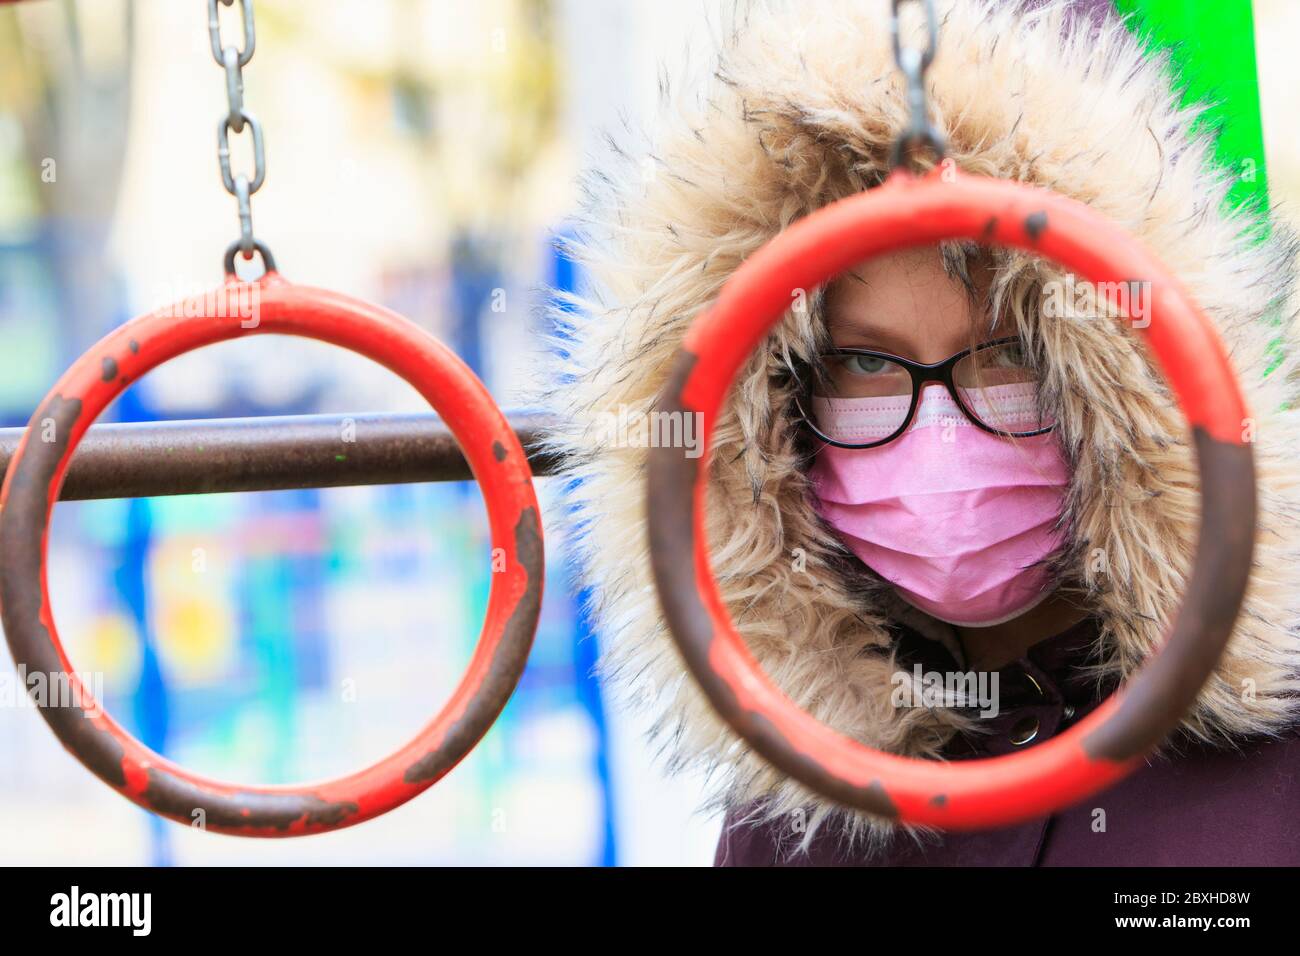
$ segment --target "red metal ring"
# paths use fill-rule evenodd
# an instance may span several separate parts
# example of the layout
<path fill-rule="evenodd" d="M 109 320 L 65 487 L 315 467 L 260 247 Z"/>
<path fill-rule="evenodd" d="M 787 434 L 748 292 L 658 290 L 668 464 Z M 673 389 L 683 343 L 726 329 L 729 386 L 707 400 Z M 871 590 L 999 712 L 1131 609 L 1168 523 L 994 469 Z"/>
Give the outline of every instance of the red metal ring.
<path fill-rule="evenodd" d="M 833 204 L 790 227 L 747 260 L 724 286 L 716 302 L 689 330 L 659 404 L 660 411 L 702 414 L 706 447 L 736 372 L 788 309 L 796 290 L 811 290 L 865 259 L 893 250 L 960 238 L 1019 248 L 1053 259 L 1093 283 L 1149 282 L 1149 325 L 1141 329 L 1191 425 L 1201 484 L 1201 523 L 1195 560 L 1181 607 L 1162 648 L 1123 689 L 1067 732 L 1016 755 L 947 763 L 884 754 L 833 731 L 801 710 L 763 672 L 732 623 L 710 567 L 704 521 L 709 456 L 687 457 L 678 448 L 651 448 L 647 484 L 647 520 L 656 585 L 667 621 L 686 662 L 719 713 L 767 760 L 811 789 L 843 804 L 911 823 L 953 829 L 997 827 L 1048 814 L 1093 794 L 1129 773 L 1178 725 L 1220 657 L 1241 607 L 1254 545 L 1255 493 L 1253 455 L 1243 436 L 1248 413 L 1225 351 L 1211 324 L 1168 271 L 1134 238 L 1080 202 L 1019 183 L 960 175 L 948 182 L 938 170 L 920 180 L 901 170 L 880 187 Z"/>
<path fill-rule="evenodd" d="M 75 362 L 42 402 L 10 464 L 0 496 L 0 613 L 14 660 L 28 673 L 68 681 L 76 702 L 40 700 L 42 714 L 67 749 L 106 783 L 144 808 L 193 826 L 201 817 L 206 829 L 238 835 L 269 837 L 305 835 L 350 826 L 396 808 L 437 781 L 473 748 L 500 712 L 517 683 L 528 656 L 540 610 L 544 564 L 542 530 L 530 469 L 516 436 L 480 381 L 455 355 L 414 324 L 386 310 L 336 293 L 296 286 L 270 272 L 252 285 L 231 278 L 217 291 L 138 318 L 110 333 Z M 142 746 L 99 707 L 72 669 L 52 618 L 46 579 L 46 554 L 49 520 L 71 457 L 90 424 L 131 382 L 169 359 L 211 343 L 257 334 L 292 334 L 331 343 L 379 362 L 412 384 L 443 418 L 461 446 L 484 495 L 489 518 L 494 572 L 483 629 L 471 662 L 447 704 L 414 739 L 373 766 L 342 778 L 309 785 L 237 786 L 194 775 Z"/>

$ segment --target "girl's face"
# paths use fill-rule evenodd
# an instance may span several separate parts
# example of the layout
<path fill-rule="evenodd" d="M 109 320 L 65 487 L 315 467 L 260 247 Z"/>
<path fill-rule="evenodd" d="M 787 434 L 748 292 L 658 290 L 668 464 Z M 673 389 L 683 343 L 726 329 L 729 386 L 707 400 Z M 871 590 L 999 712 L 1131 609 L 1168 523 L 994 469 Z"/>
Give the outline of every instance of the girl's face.
<path fill-rule="evenodd" d="M 868 260 L 827 287 L 825 310 L 827 326 L 835 348 L 861 348 L 887 352 L 925 364 L 937 363 L 973 345 L 971 330 L 982 324 L 978 306 L 988 285 L 985 277 L 971 270 L 977 297 L 973 297 L 960 280 L 946 273 L 937 247 L 924 247 L 894 253 Z M 992 332 L 979 339 L 994 337 Z"/>
<path fill-rule="evenodd" d="M 1012 340 L 972 352 L 944 369 L 947 381 L 936 381 L 922 370 L 904 368 L 882 356 L 845 355 L 824 366 L 813 382 L 808 423 L 827 442 L 817 447 L 811 470 L 819 511 L 853 553 L 909 603 L 959 629 L 968 658 L 983 667 L 1002 666 L 1038 640 L 1061 631 L 1083 613 L 1058 595 L 1045 559 L 1061 547 L 1065 533 L 1060 519 L 1070 466 L 1038 405 L 1037 373 L 1015 340 L 1014 318 L 995 326 L 990 320 L 991 264 L 979 256 L 967 257 L 969 276 L 951 275 L 938 249 L 925 247 L 875 258 L 840 277 L 825 290 L 824 315 L 833 348 L 881 351 L 923 365 L 938 365 L 991 339 Z M 981 428 L 949 429 L 964 417 Z M 920 379 L 928 391 L 918 397 L 913 390 Z"/>

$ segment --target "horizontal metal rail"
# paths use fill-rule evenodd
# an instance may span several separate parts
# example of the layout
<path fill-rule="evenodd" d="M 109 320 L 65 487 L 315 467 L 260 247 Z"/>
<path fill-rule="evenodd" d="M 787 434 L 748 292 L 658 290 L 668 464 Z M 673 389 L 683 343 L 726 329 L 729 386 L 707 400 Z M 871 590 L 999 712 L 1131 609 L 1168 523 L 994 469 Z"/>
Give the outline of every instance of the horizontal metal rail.
<path fill-rule="evenodd" d="M 62 501 L 448 481 L 472 480 L 470 469 L 454 437 L 436 414 L 419 413 L 289 416 L 134 423 L 106 423 L 92 426 L 75 452 L 60 497 Z M 537 477 L 554 472 L 556 461 L 536 449 L 551 420 L 538 414 L 515 413 L 508 416 Z M 6 471 L 25 428 L 0 429 L 0 471 Z"/>

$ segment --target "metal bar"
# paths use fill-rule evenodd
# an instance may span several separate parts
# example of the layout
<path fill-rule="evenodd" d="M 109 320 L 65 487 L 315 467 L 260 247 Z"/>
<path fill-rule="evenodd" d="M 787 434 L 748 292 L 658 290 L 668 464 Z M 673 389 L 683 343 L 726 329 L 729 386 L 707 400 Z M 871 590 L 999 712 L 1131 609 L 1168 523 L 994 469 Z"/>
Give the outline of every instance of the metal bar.
<path fill-rule="evenodd" d="M 473 479 L 456 439 L 435 413 L 410 414 L 323 415 L 101 424 L 92 426 L 77 449 L 60 495 L 61 501 L 333 487 Z M 551 420 L 538 414 L 516 413 L 507 416 L 526 451 L 535 476 L 553 473 L 556 459 L 537 450 Z M 0 474 L 7 469 L 25 428 L 0 428 Z"/>

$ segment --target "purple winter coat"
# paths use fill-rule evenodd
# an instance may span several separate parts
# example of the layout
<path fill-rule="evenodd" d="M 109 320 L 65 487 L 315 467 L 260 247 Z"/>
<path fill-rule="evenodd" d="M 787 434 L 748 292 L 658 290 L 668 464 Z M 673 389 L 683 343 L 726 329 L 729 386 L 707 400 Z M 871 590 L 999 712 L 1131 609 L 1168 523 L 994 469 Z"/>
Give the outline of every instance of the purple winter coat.
<path fill-rule="evenodd" d="M 874 854 L 845 846 L 832 824 L 817 831 L 807 852 L 799 850 L 797 836 L 785 834 L 784 820 L 758 825 L 737 824 L 729 815 L 716 853 L 715 866 L 795 866 L 1300 866 L 1300 727 L 1280 738 L 1242 741 L 1237 749 L 1207 746 L 1181 736 L 1141 769 L 1108 790 L 1055 815 L 995 831 L 952 833 L 917 839 L 900 833 Z M 952 760 L 997 756 L 1042 743 L 1072 725 L 1098 705 L 1110 690 L 1080 676 L 1095 639 L 1095 622 L 1086 621 L 1031 647 L 1023 657 L 999 670 L 1001 713 L 980 724 L 991 732 L 957 738 L 944 754 Z M 961 669 L 942 645 L 904 629 L 900 637 L 900 662 L 942 672 Z M 1034 735 L 1018 747 L 1012 740 Z"/>

